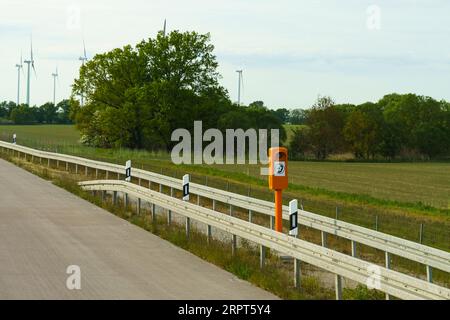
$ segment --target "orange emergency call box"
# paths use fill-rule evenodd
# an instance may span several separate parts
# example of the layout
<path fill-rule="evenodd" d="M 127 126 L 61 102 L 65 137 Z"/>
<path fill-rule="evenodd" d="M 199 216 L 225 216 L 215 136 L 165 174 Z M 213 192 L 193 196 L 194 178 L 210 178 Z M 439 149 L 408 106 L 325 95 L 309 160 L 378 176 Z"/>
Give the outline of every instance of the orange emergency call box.
<path fill-rule="evenodd" d="M 288 188 L 288 149 L 281 147 L 274 148 L 269 148 L 269 188 L 272 190 L 282 190 Z"/>

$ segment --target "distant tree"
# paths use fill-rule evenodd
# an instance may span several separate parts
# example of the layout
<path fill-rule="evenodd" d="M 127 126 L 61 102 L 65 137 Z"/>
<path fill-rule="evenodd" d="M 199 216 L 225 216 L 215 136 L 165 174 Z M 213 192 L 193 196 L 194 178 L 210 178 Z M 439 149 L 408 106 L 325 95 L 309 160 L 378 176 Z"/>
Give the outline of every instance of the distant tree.
<path fill-rule="evenodd" d="M 289 123 L 295 125 L 301 125 L 305 124 L 308 116 L 308 110 L 300 109 L 295 109 L 290 111 L 289 119 Z"/>
<path fill-rule="evenodd" d="M 56 107 L 57 111 L 57 123 L 66 124 L 72 123 L 70 116 L 71 104 L 70 100 L 66 99 L 64 99 L 58 103 Z"/>
<path fill-rule="evenodd" d="M 3 118 L 10 119 L 12 110 L 17 107 L 16 103 L 15 103 L 11 101 L 4 101 L 0 103 L 0 118 Z"/>
<path fill-rule="evenodd" d="M 57 112 L 58 108 L 52 103 L 51 102 L 47 102 L 39 107 L 39 110 L 42 115 L 42 122 L 47 124 L 51 124 L 56 123 L 57 117 Z"/>
<path fill-rule="evenodd" d="M 342 132 L 343 132 L 344 122 L 344 115 L 336 108 L 333 100 L 329 97 L 319 97 L 317 101 L 308 113 L 307 124 L 310 128 L 310 137 L 313 150 L 317 159 L 322 160 L 326 159 L 330 153 L 338 152 L 343 150 L 344 140 Z"/>
<path fill-rule="evenodd" d="M 36 108 L 31 108 L 27 106 L 29 105 L 23 104 L 22 104 L 17 107 L 14 108 L 11 113 L 10 119 L 16 124 L 32 124 L 37 123 L 36 118 Z"/>
<path fill-rule="evenodd" d="M 310 128 L 306 126 L 302 126 L 302 127 L 294 129 L 291 140 L 289 146 L 289 157 L 294 160 L 305 159 L 307 153 L 311 152 L 312 148 L 310 134 Z"/>
<path fill-rule="evenodd" d="M 261 108 L 268 109 L 265 106 L 263 101 L 255 101 L 251 103 L 250 103 L 248 107 L 251 108 Z"/>
<path fill-rule="evenodd" d="M 284 108 L 280 108 L 273 111 L 273 112 L 276 117 L 280 120 L 280 122 L 284 124 L 289 122 L 290 118 L 290 112 L 288 109 Z"/>
<path fill-rule="evenodd" d="M 380 152 L 380 147 L 382 134 L 381 129 L 383 126 L 383 116 L 380 107 L 376 104 L 370 102 L 348 109 L 350 112 L 346 117 L 344 131 L 344 137 L 350 149 L 354 154 L 356 158 L 374 158 L 376 154 Z"/>

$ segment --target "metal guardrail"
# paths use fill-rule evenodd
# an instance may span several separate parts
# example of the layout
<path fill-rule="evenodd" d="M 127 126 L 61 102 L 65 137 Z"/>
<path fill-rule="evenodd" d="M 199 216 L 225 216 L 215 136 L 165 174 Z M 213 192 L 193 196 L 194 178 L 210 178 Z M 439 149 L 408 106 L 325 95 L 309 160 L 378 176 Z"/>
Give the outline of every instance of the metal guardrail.
<path fill-rule="evenodd" d="M 323 236 L 327 234 L 332 234 L 352 241 L 352 255 L 356 254 L 356 243 L 360 243 L 386 252 L 386 266 L 389 267 L 390 253 L 395 255 L 424 264 L 426 268 L 428 281 L 432 283 L 432 267 L 450 273 L 450 253 L 400 238 L 362 227 L 302 210 L 299 210 L 299 224 L 316 229 L 321 231 Z M 240 208 L 274 217 L 274 204 L 269 202 L 190 182 L 190 192 L 199 196 Z M 35 157 L 75 164 L 78 173 L 78 166 L 84 166 L 87 174 L 87 168 L 104 171 L 108 174 L 110 172 L 123 175 L 126 167 L 120 165 L 102 162 L 83 158 L 38 150 L 0 141 L 0 147 L 30 155 Z M 174 189 L 181 190 L 182 186 L 181 181 L 182 180 L 147 171 L 133 168 L 132 174 L 135 179 L 150 181 Z M 289 220 L 288 207 L 283 205 L 283 219 Z"/>
<path fill-rule="evenodd" d="M 370 281 L 376 281 L 375 287 L 379 290 L 402 299 L 450 299 L 450 290 L 422 280 L 386 268 L 380 267 L 370 263 L 324 247 L 280 233 L 265 227 L 258 225 L 194 204 L 124 181 L 108 180 L 99 180 L 95 181 L 79 182 L 80 186 L 85 190 L 121 192 L 127 195 L 143 200 L 178 214 L 240 237 L 276 251 L 333 273 L 340 277 L 344 277 L 365 285 Z"/>

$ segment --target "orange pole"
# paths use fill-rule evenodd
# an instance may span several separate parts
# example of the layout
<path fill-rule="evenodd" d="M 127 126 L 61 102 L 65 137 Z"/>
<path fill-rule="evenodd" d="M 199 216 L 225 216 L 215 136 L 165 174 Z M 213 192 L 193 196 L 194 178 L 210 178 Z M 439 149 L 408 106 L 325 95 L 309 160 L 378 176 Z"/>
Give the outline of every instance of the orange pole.
<path fill-rule="evenodd" d="M 282 232 L 282 190 L 275 190 L 275 230 L 279 232 Z"/>

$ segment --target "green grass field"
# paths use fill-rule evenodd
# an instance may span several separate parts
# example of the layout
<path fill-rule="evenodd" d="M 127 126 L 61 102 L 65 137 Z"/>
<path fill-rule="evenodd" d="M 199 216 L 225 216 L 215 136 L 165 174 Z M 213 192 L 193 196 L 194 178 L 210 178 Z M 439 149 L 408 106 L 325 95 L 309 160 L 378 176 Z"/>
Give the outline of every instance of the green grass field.
<path fill-rule="evenodd" d="M 340 162 L 315 162 L 299 161 L 297 162 L 290 162 L 289 171 L 290 182 L 293 184 L 339 192 L 355 194 L 362 194 L 377 198 L 410 203 L 419 203 L 442 209 L 450 209 L 450 163 L 362 163 Z M 74 126 L 60 125 L 36 126 L 0 126 L 0 136 L 2 140 L 8 141 L 14 132 L 18 135 L 18 143 L 26 145 L 51 149 L 57 147 L 73 148 L 72 153 L 79 153 L 77 149 L 95 149 L 85 152 L 89 155 L 107 158 L 111 157 L 119 151 L 84 148 L 79 144 L 79 134 Z M 247 174 L 255 177 L 259 177 L 259 166 L 242 165 L 238 166 L 218 165 L 214 168 L 225 171 Z M 157 155 L 144 152 L 136 152 L 130 156 L 143 163 L 149 163 L 155 158 L 168 160 L 169 156 L 162 153 Z"/>
<path fill-rule="evenodd" d="M 426 232 L 423 241 L 427 244 L 450 250 L 450 163 L 360 163 L 338 162 L 291 162 L 289 167 L 290 187 L 285 193 L 285 202 L 293 198 L 303 201 L 306 210 L 329 216 L 335 217 L 336 205 L 340 208 L 340 219 L 368 227 L 373 228 L 377 218 L 379 230 L 416 241 L 418 237 L 420 224 L 424 223 Z M 223 165 L 207 166 L 197 166 L 191 165 L 175 166 L 170 160 L 170 156 L 165 153 L 154 153 L 121 149 L 106 149 L 92 148 L 80 145 L 78 133 L 73 126 L 51 125 L 47 126 L 0 126 L 0 138 L 7 141 L 11 140 L 12 133 L 16 132 L 18 144 L 53 151 L 76 155 L 98 160 L 122 163 L 129 159 L 133 160 L 134 165 L 173 176 L 181 177 L 183 173 L 189 172 L 195 182 L 204 183 L 207 175 L 209 185 L 239 193 L 246 194 L 251 190 L 252 196 L 272 201 L 272 194 L 267 188 L 266 178 L 259 175 L 259 167 L 246 165 L 238 166 Z"/>

